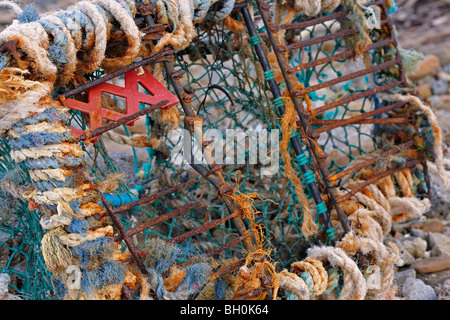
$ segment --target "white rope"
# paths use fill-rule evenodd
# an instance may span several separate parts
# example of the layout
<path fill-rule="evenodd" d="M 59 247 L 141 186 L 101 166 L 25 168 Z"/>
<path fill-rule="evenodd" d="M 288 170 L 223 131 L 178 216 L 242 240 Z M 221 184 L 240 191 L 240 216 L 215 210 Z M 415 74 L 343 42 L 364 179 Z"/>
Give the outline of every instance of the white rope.
<path fill-rule="evenodd" d="M 64 24 L 59 18 L 54 15 L 45 14 L 41 19 L 45 21 L 48 21 L 57 25 L 61 28 L 63 32 L 67 39 L 66 47 L 67 47 L 66 53 L 68 61 L 64 66 L 59 72 L 58 84 L 63 85 L 67 84 L 72 78 L 77 68 L 77 58 L 76 54 L 77 52 L 74 41 L 69 31 Z"/>
<path fill-rule="evenodd" d="M 60 143 L 62 144 L 45 145 L 41 147 L 35 147 L 27 148 L 19 150 L 12 150 L 11 155 L 12 159 L 16 162 L 21 162 L 27 159 L 35 159 L 43 157 L 63 158 L 63 154 L 70 154 L 76 157 L 80 157 L 86 155 L 86 152 L 79 148 L 79 145 L 70 143 Z"/>
<path fill-rule="evenodd" d="M 332 266 L 340 268 L 344 274 L 344 285 L 338 300 L 347 300 L 352 299 L 363 300 L 367 292 L 367 287 L 366 282 L 361 272 L 356 264 L 341 248 L 333 247 L 314 247 L 307 250 L 308 257 L 319 259 L 325 259 L 329 261 Z"/>
<path fill-rule="evenodd" d="M 114 17 L 120 24 L 122 29 L 125 33 L 127 37 L 128 43 L 128 47 L 123 57 L 117 58 L 105 58 L 102 63 L 102 67 L 108 70 L 115 70 L 120 69 L 132 63 L 136 58 L 138 56 L 140 44 L 140 37 L 141 35 L 133 19 L 120 4 L 113 0 L 92 0 L 92 2 L 99 5 L 110 12 Z"/>
<path fill-rule="evenodd" d="M 81 1 L 76 4 L 74 8 L 79 10 L 86 14 L 90 18 L 93 23 L 95 27 L 95 39 L 94 48 L 83 57 L 81 61 L 77 64 L 77 68 L 82 72 L 91 72 L 99 68 L 101 64 L 105 57 L 105 54 L 107 42 L 107 28 L 104 20 L 102 16 L 98 11 L 96 7 L 92 3 L 85 1 Z"/>
<path fill-rule="evenodd" d="M 13 13 L 15 17 L 16 17 L 23 12 L 21 8 L 14 2 L 10 1 L 0 1 L 0 8 L 6 9 L 6 11 Z"/>

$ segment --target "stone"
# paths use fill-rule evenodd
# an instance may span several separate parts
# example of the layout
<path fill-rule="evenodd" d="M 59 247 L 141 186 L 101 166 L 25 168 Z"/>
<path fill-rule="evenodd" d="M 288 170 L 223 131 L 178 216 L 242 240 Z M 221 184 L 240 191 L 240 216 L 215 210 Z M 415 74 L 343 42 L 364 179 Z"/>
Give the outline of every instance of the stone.
<path fill-rule="evenodd" d="M 401 240 L 390 237 L 385 237 L 384 242 L 386 245 L 390 242 L 392 242 L 395 244 L 399 251 L 399 256 L 401 260 L 399 264 L 397 265 L 402 266 L 408 266 L 415 262 L 415 258 L 405 249 Z"/>
<path fill-rule="evenodd" d="M 440 78 L 431 83 L 431 90 L 434 95 L 440 95 L 447 94 L 448 90 L 448 81 L 444 78 Z"/>
<path fill-rule="evenodd" d="M 403 236 L 403 234 L 397 231 L 396 231 L 394 235 L 394 238 L 397 239 L 404 237 Z"/>
<path fill-rule="evenodd" d="M 420 62 L 419 63 L 416 70 L 408 75 L 408 77 L 412 80 L 416 80 L 421 78 L 427 75 L 432 74 L 437 71 L 440 66 L 440 64 L 439 57 L 433 54 L 431 54 L 427 56 L 426 55 L 425 59 Z"/>
<path fill-rule="evenodd" d="M 439 72 L 437 76 L 440 78 L 442 78 L 448 81 L 450 81 L 450 74 L 445 71 L 443 70 L 445 69 L 441 69 L 444 71 Z"/>
<path fill-rule="evenodd" d="M 450 279 L 450 269 L 447 269 L 447 270 L 430 273 L 416 273 L 416 278 L 421 280 L 426 284 L 431 286 L 435 288 L 445 281 L 445 280 Z"/>
<path fill-rule="evenodd" d="M 450 236 L 450 227 L 447 227 L 445 231 L 443 233 L 444 235 L 449 236 Z"/>
<path fill-rule="evenodd" d="M 395 273 L 394 276 L 394 282 L 398 287 L 402 287 L 402 286 L 406 279 L 411 278 L 416 278 L 416 273 L 415 269 L 408 269 L 406 270 L 400 271 Z"/>
<path fill-rule="evenodd" d="M 426 238 L 426 234 L 425 233 L 422 229 L 414 228 L 410 230 L 410 232 L 411 236 L 416 237 L 418 237 L 424 239 Z"/>
<path fill-rule="evenodd" d="M 400 223 L 396 223 L 392 226 L 392 230 L 395 232 L 405 233 L 409 231 L 410 229 L 415 228 L 422 228 L 424 223 L 424 218 L 422 219 L 416 219 L 408 222 Z"/>
<path fill-rule="evenodd" d="M 445 94 L 437 96 L 432 96 L 429 98 L 430 104 L 431 107 L 435 110 L 441 110 L 450 111 L 450 94 Z"/>
<path fill-rule="evenodd" d="M 432 257 L 415 261 L 410 267 L 417 271 L 415 272 L 422 273 L 430 273 L 442 271 L 449 269 L 450 269 L 450 256 L 442 256 L 440 257 Z"/>
<path fill-rule="evenodd" d="M 433 217 L 439 217 L 443 219 L 449 214 L 450 210 L 450 188 L 446 189 L 444 185 L 440 176 L 434 171 L 430 170 L 430 180 L 431 184 L 430 193 L 432 200 L 432 205 L 430 209 L 430 213 L 433 213 Z M 443 141 L 450 141 L 450 111 L 444 110 L 436 110 L 436 117 L 437 117 L 442 131 Z M 449 101 L 449 108 L 450 106 L 450 99 Z M 447 176 L 449 175 L 447 170 Z"/>
<path fill-rule="evenodd" d="M 0 273 L 0 300 L 21 300 L 18 296 L 11 294 L 8 291 L 8 286 L 10 282 L 10 277 L 9 275 L 4 273 Z"/>
<path fill-rule="evenodd" d="M 407 278 L 403 284 L 402 289 L 402 296 L 409 300 L 437 300 L 436 294 L 433 288 L 427 285 L 422 281 L 418 279 L 411 278 Z"/>
<path fill-rule="evenodd" d="M 438 286 L 438 300 L 450 300 L 450 279 L 448 279 Z"/>
<path fill-rule="evenodd" d="M 403 245 L 404 249 L 410 253 L 415 259 L 420 259 L 424 257 L 425 252 L 427 248 L 427 241 L 421 238 L 417 237 L 405 237 L 399 240 L 403 243 Z"/>
<path fill-rule="evenodd" d="M 418 86 L 416 89 L 419 95 L 426 98 L 431 97 L 433 93 L 432 90 L 432 88 L 427 84 L 423 84 L 425 85 Z"/>
<path fill-rule="evenodd" d="M 430 219 L 426 220 L 422 228 L 422 231 L 425 232 L 436 232 L 440 233 L 445 231 L 446 230 L 446 226 L 443 224 L 441 220 L 437 218 L 432 218 L 434 219 Z"/>
<path fill-rule="evenodd" d="M 437 120 L 438 118 L 438 123 L 441 129 L 442 137 L 443 141 L 450 141 L 450 111 L 443 109 L 434 110 Z M 432 186 L 431 189 L 434 193 L 442 193 L 438 196 L 438 200 L 437 205 L 433 204 L 435 207 L 443 204 L 447 204 L 447 208 L 450 199 L 445 198 L 445 193 L 449 193 L 444 191 L 437 191 L 443 187 L 438 186 Z M 440 207 L 438 212 L 444 212 L 446 213 L 449 212 L 442 209 Z M 449 109 L 450 107 L 450 99 L 448 102 Z M 440 97 L 439 95 L 434 97 Z M 434 203 L 434 197 L 433 200 Z"/>
<path fill-rule="evenodd" d="M 435 232 L 430 232 L 427 237 L 428 247 L 431 248 L 431 256 L 433 256 L 450 255 L 450 237 L 444 234 Z"/>

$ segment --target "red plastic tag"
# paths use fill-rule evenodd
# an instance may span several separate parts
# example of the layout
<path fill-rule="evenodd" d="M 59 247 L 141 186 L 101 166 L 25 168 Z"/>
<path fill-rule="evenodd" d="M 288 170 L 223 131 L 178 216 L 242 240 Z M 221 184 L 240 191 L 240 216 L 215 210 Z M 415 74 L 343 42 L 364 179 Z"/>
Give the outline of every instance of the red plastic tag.
<path fill-rule="evenodd" d="M 116 121 L 124 117 L 139 112 L 139 103 L 149 104 L 153 105 L 165 100 L 170 101 L 160 109 L 170 108 L 178 103 L 178 99 L 166 88 L 148 71 L 143 67 L 144 73 L 140 75 L 137 74 L 137 69 L 131 70 L 125 74 L 125 88 L 108 83 L 102 83 L 88 90 L 88 103 L 68 98 L 65 99 L 65 105 L 71 109 L 80 111 L 89 115 L 89 131 L 103 126 L 102 121 L 104 119 Z M 101 99 L 102 92 L 106 92 L 126 99 L 126 113 L 122 113 L 102 108 Z M 74 135 L 78 136 L 84 133 L 84 131 L 76 128 L 70 128 Z M 149 93 L 147 94 L 138 91 L 138 83 Z M 133 126 L 134 121 L 130 121 L 127 125 Z"/>

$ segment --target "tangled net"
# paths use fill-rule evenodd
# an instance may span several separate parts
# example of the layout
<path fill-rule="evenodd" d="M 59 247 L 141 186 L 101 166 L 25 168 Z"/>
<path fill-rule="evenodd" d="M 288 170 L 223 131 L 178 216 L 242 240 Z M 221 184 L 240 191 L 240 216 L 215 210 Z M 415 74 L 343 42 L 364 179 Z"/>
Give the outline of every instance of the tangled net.
<path fill-rule="evenodd" d="M 331 175 L 379 155 L 377 161 L 332 183 L 351 226 L 347 233 L 327 194 L 322 198 L 331 213 L 329 230 L 311 191 L 306 173 L 300 178 L 301 167 L 288 143 L 300 129 L 290 91 L 286 86 L 276 54 L 266 40 L 261 43 L 282 93 L 285 114 L 277 113 L 264 71 L 255 51 L 255 38 L 249 38 L 242 16 L 234 11 L 237 1 L 148 1 L 96 0 L 79 2 L 66 10 L 38 15 L 32 6 L 22 11 L 14 2 L 0 2 L 17 15 L 12 25 L 0 33 L 0 46 L 15 40 L 16 49 L 0 56 L 0 89 L 1 181 L 0 272 L 9 275 L 9 291 L 25 299 L 245 299 L 394 299 L 393 274 L 400 262 L 397 247 L 383 241 L 393 224 L 422 216 L 430 206 L 429 200 L 420 196 L 427 192 L 423 162 L 410 169 L 395 170 L 419 156 L 436 161 L 437 170 L 443 170 L 440 132 L 435 118 L 427 106 L 397 86 L 387 94 L 372 95 L 340 106 L 314 120 L 339 120 L 378 109 L 391 101 L 406 101 L 408 113 L 417 115 L 414 123 L 364 123 L 338 126 L 322 135 L 316 144 L 328 154 L 327 165 Z M 115 129 L 94 140 L 76 141 L 69 126 L 75 126 L 89 134 L 86 114 L 65 107 L 62 93 L 170 48 L 176 51 L 172 64 L 186 75 L 180 80 L 184 88 L 180 105 L 153 111 L 139 124 Z M 290 68 L 351 49 L 355 51 L 355 59 L 343 59 L 293 73 L 299 91 L 340 75 L 347 69 L 360 69 L 366 64 L 381 64 L 397 53 L 394 45 L 368 53 L 365 48 L 380 35 L 367 24 L 368 3 L 353 1 L 307 1 L 272 3 L 271 15 L 276 24 L 303 23 L 312 17 L 346 9 L 351 10 L 344 21 L 325 22 L 298 32 L 284 29 L 275 32 L 282 45 L 330 34 L 343 27 L 358 25 L 358 34 L 313 45 L 306 49 L 294 50 L 284 57 Z M 362 93 L 376 82 L 388 83 L 401 77 L 401 71 L 393 66 L 371 78 L 367 76 L 309 93 L 301 97 L 310 112 L 348 95 Z M 208 175 L 183 156 L 181 123 L 190 128 L 199 142 L 193 153 L 214 172 Z M 105 145 L 112 142 L 128 146 L 133 154 L 133 172 L 121 175 Z M 238 146 L 224 155 L 232 160 L 217 168 L 216 144 L 204 143 L 234 128 Z M 189 186 L 116 215 L 107 214 L 109 208 L 164 191 L 187 182 Z M 169 67 L 160 62 L 145 66 L 164 86 L 177 93 Z M 263 129 L 282 131 L 269 145 L 251 137 L 247 145 L 239 132 L 261 133 Z M 125 105 L 117 96 L 104 94 L 102 108 L 124 113 Z M 126 242 L 121 231 L 130 232 L 142 223 L 169 214 L 174 216 L 132 235 Z M 350 194 L 353 188 L 373 178 L 380 169 L 394 170 L 390 174 Z M 387 157 L 380 156 L 389 149 L 415 137 L 415 144 Z M 317 164 L 309 148 L 304 159 L 317 172 Z M 158 38 L 147 32 L 153 26 L 167 26 Z M 262 155 L 253 162 L 236 160 L 249 158 L 255 147 Z M 260 13 L 255 5 L 242 3 L 254 18 Z M 261 22 L 256 24 L 259 33 L 268 32 Z M 217 253 L 229 241 L 234 243 Z M 123 83 L 123 75 L 113 83 Z"/>

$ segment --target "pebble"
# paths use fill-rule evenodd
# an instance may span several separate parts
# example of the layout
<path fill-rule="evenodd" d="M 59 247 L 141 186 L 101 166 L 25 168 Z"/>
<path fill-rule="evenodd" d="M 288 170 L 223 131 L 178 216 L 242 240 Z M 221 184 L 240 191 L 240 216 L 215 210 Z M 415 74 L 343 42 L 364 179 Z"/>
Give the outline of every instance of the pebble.
<path fill-rule="evenodd" d="M 402 287 L 402 296 L 410 300 L 437 300 L 436 294 L 433 288 L 427 285 L 421 280 L 412 278 L 407 278 Z"/>
<path fill-rule="evenodd" d="M 450 74 L 450 64 L 448 64 L 444 66 L 443 65 L 442 70 L 443 72 L 448 73 Z"/>
<path fill-rule="evenodd" d="M 424 239 L 426 238 L 426 234 L 425 233 L 422 229 L 414 228 L 410 230 L 410 232 L 411 236 L 416 237 L 418 237 Z"/>
<path fill-rule="evenodd" d="M 427 249 L 427 241 L 421 238 L 417 237 L 405 237 L 399 240 L 403 243 L 403 245 L 404 249 L 410 253 L 415 259 L 420 259 L 424 257 L 426 249 Z"/>
<path fill-rule="evenodd" d="M 394 235 L 394 238 L 397 239 L 404 237 L 403 236 L 403 234 L 397 231 L 396 231 Z"/>
<path fill-rule="evenodd" d="M 433 73 L 437 71 L 440 66 L 439 56 L 432 54 L 431 54 L 427 56 L 426 55 L 425 59 L 420 62 L 419 63 L 417 69 L 413 72 L 407 75 L 412 80 L 416 80 Z"/>
<path fill-rule="evenodd" d="M 21 300 L 19 297 L 9 293 L 8 290 L 8 286 L 10 282 L 10 277 L 8 274 L 4 273 L 0 273 L 0 300 Z"/>
<path fill-rule="evenodd" d="M 408 266 L 415 262 L 415 258 L 408 252 L 403 245 L 402 241 L 398 239 L 393 238 L 389 237 L 385 237 L 384 242 L 386 244 L 390 242 L 392 242 L 395 244 L 399 251 L 399 255 L 402 262 L 399 266 Z"/>
<path fill-rule="evenodd" d="M 440 110 L 440 109 L 448 111 L 450 111 L 450 94 L 442 94 L 444 95 L 434 96 L 433 96 L 429 98 L 431 107 L 435 110 Z"/>
<path fill-rule="evenodd" d="M 434 232 L 429 232 L 431 233 L 427 233 L 427 235 L 426 239 L 428 244 L 428 248 L 431 249 L 431 256 L 433 256 L 450 255 L 450 238 L 448 235 L 440 233 Z"/>
<path fill-rule="evenodd" d="M 439 300 L 450 300 L 450 279 L 446 279 L 439 287 L 438 286 L 439 292 L 438 296 Z"/>
<path fill-rule="evenodd" d="M 406 279 L 411 278 L 416 278 L 416 273 L 415 269 L 407 269 L 407 270 L 396 272 L 394 276 L 394 280 L 395 284 L 399 287 L 403 287 L 402 286 Z"/>
<path fill-rule="evenodd" d="M 431 89 L 432 93 L 436 95 L 440 95 L 447 94 L 448 90 L 448 82 L 447 80 L 443 78 L 440 78 L 431 83 Z"/>
<path fill-rule="evenodd" d="M 436 218 L 432 218 L 425 221 L 423 226 L 422 229 L 423 232 L 436 232 L 440 233 L 445 231 L 446 230 L 446 226 L 444 225 L 440 219 Z"/>
<path fill-rule="evenodd" d="M 413 228 L 422 228 L 424 224 L 424 220 L 422 219 L 417 219 L 415 220 L 403 223 L 397 223 L 392 226 L 392 230 L 395 232 L 405 233 L 406 232 Z"/>
<path fill-rule="evenodd" d="M 410 267 L 417 271 L 415 272 L 422 273 L 430 273 L 442 271 L 449 269 L 450 269 L 450 256 L 441 256 L 439 257 L 433 257 L 425 259 L 418 260 L 414 262 Z"/>
<path fill-rule="evenodd" d="M 425 85 L 418 86 L 416 89 L 419 95 L 426 98 L 431 97 L 433 93 L 432 90 L 432 88 L 427 84 L 423 84 Z"/>

